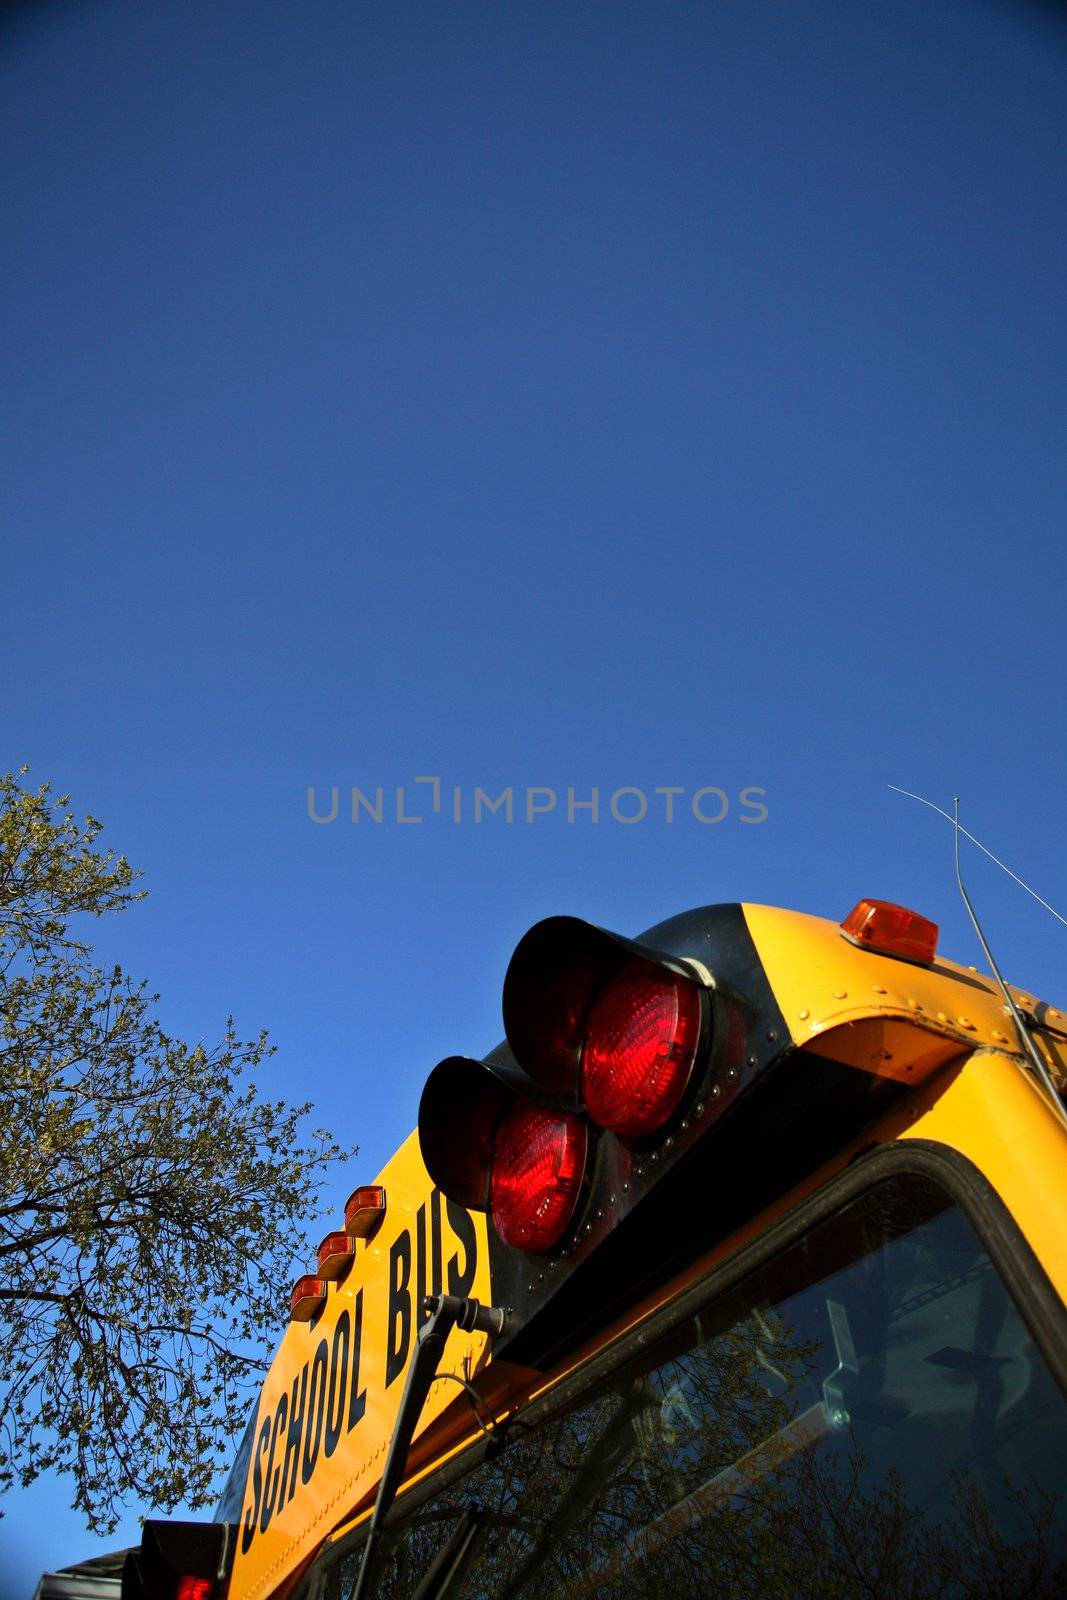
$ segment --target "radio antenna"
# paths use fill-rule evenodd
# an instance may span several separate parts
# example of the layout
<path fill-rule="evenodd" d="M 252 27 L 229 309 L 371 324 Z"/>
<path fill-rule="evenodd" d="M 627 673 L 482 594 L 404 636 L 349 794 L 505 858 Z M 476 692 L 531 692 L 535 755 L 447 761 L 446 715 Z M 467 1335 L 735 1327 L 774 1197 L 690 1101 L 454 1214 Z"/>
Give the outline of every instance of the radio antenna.
<path fill-rule="evenodd" d="M 1063 925 L 1067 928 L 1067 919 L 1045 900 L 1027 883 L 993 853 L 974 835 L 960 825 L 958 819 L 927 798 L 893 784 L 887 784 L 891 790 L 907 797 L 912 798 L 925 805 L 955 825 L 961 835 L 969 840 Z"/>
<path fill-rule="evenodd" d="M 960 837 L 966 837 L 1065 926 L 1067 921 L 1061 914 L 1000 860 L 978 839 L 961 825 L 959 817 L 960 798 L 955 796 L 952 816 L 926 797 L 889 783 L 890 790 L 920 802 L 952 822 L 954 831 L 956 877 L 960 893 L 986 959 L 1003 996 L 1007 1010 L 1012 1018 L 1021 1047 L 1037 1073 L 1040 1082 L 1045 1089 L 1060 1120 L 1067 1126 L 1067 1112 L 1046 1064 L 1039 1051 L 1025 1019 L 1008 988 L 986 939 L 962 879 L 960 855 Z"/>
<path fill-rule="evenodd" d="M 1043 1084 L 1061 1121 L 1067 1126 L 1067 1115 L 1052 1078 L 1020 1010 L 1002 975 L 986 939 L 962 879 L 960 849 L 961 828 L 959 818 L 960 799 L 956 795 L 953 802 L 953 812 L 956 877 L 961 896 L 987 961 L 1003 996 L 1014 1023 L 1019 1041 Z"/>

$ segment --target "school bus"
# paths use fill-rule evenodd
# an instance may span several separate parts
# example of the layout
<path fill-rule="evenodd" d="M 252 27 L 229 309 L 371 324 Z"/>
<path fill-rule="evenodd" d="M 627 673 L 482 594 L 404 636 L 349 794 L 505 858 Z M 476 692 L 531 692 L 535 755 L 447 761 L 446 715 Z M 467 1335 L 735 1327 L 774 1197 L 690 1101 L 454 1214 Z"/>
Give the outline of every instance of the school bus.
<path fill-rule="evenodd" d="M 428 1074 L 414 1131 L 373 1183 L 357 1189 L 292 1294 L 292 1318 L 267 1377 L 213 1523 L 149 1522 L 123 1573 L 123 1600 L 385 1600 L 549 1594 L 569 1597 L 1042 1596 L 1067 1595 L 1067 1118 L 1067 1016 L 1036 996 L 939 956 L 935 924 L 902 906 L 864 899 L 840 923 L 749 903 L 708 907 L 675 916 L 632 940 L 562 915 L 537 924 L 519 941 L 503 979 L 504 1042 L 482 1059 L 449 1055 Z"/>

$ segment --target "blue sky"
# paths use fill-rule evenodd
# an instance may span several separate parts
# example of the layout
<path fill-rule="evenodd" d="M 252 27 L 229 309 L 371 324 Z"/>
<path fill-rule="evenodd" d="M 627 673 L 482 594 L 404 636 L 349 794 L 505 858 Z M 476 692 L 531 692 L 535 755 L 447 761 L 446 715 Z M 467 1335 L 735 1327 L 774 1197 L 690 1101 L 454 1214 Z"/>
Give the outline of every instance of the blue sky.
<path fill-rule="evenodd" d="M 147 877 L 148 902 L 94 930 L 100 950 L 161 990 L 164 1022 L 191 1037 L 217 1037 L 227 1012 L 278 1042 L 263 1087 L 315 1098 L 319 1117 L 362 1153 L 336 1180 L 334 1215 L 354 1182 L 369 1181 L 413 1122 L 421 1081 L 438 1058 L 498 1041 L 500 983 L 513 943 L 538 916 L 568 910 L 632 933 L 688 906 L 740 897 L 840 916 L 864 893 L 904 901 L 941 922 L 946 954 L 979 959 L 953 884 L 950 828 L 886 783 L 964 802 L 965 823 L 1062 910 L 1067 904 L 1062 828 L 1064 681 L 1061 610 L 1067 421 L 1063 307 L 1067 253 L 1067 41 L 1054 8 L 958 0 L 648 3 L 211 5 L 101 0 L 12 10 L 0 56 L 3 611 L 3 760 L 71 792 Z M 971 887 L 1007 973 L 1062 1000 L 1064 930 L 978 855 L 970 856 Z M 8 1496 L 0 1543 L 12 1594 L 29 1596 L 37 1572 L 102 1548 L 70 1512 L 63 1482 Z M 475 788 L 516 791 L 517 820 L 470 816 Z M 346 820 L 351 787 L 387 794 L 383 822 Z M 615 822 L 609 797 L 626 786 L 649 796 L 643 822 Z M 695 819 L 690 797 L 714 785 L 731 800 L 720 824 Z M 530 786 L 555 790 L 556 811 L 520 821 Z M 744 787 L 765 789 L 766 821 L 741 822 Z M 309 821 L 308 786 L 321 808 L 341 789 L 336 822 Z M 602 818 L 565 810 L 598 788 Z M 424 821 L 397 824 L 396 786 Z M 672 824 L 656 788 L 682 788 Z M 430 813 L 429 775 L 441 778 L 445 809 Z M 137 1507 L 108 1546 L 135 1539 Z"/>

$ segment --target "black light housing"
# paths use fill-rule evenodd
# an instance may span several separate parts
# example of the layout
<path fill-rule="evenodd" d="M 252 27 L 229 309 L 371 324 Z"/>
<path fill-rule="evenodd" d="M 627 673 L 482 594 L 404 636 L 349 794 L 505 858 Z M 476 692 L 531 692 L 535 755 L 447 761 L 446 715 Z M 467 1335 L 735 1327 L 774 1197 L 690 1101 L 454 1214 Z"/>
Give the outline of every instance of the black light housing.
<path fill-rule="evenodd" d="M 711 1238 L 707 1218 L 724 1231 L 752 1205 L 750 1164 L 740 1173 L 732 1160 L 730 1141 L 715 1140 L 713 1131 L 792 1043 L 737 903 L 683 913 L 630 940 L 573 917 L 554 917 L 537 924 L 519 941 L 505 975 L 503 1005 L 507 1040 L 484 1058 L 446 1057 L 428 1076 L 419 1111 L 419 1139 L 426 1168 L 448 1200 L 494 1216 L 493 1165 L 514 1178 L 519 1197 L 487 1232 L 494 1297 L 513 1311 L 496 1354 L 536 1367 L 572 1348 L 596 1306 L 600 1314 L 637 1286 L 658 1281 L 693 1247 L 692 1233 Z M 528 1130 L 513 1139 L 523 1105 L 585 1126 L 585 1140 L 561 1136 L 537 1118 L 538 1150 Z M 777 1184 L 780 1161 L 770 1126 L 767 1139 L 766 1187 Z M 588 1038 L 599 1043 L 588 1084 L 583 1083 L 583 1050 Z M 784 1127 L 796 1112 L 792 1100 L 774 1107 Z M 665 1091 L 657 1081 L 663 1061 L 670 1079 Z M 530 1161 L 514 1163 L 528 1137 Z M 551 1208 L 558 1202 L 565 1223 L 558 1229 Z M 762 1123 L 765 1115 L 753 1102 L 750 1110 Z"/>
<path fill-rule="evenodd" d="M 503 982 L 503 1012 L 505 1031 L 512 1053 L 529 1077 L 546 1092 L 574 1103 L 579 1102 L 581 1054 L 589 1008 L 596 994 L 624 968 L 636 962 L 646 964 L 652 972 L 667 972 L 710 988 L 712 977 L 698 962 L 654 949 L 572 916 L 555 916 L 535 924 L 516 945 Z"/>
<path fill-rule="evenodd" d="M 445 1194 L 470 1210 L 488 1209 L 494 1134 L 506 1111 L 523 1098 L 521 1076 L 513 1066 L 510 1071 L 488 1059 L 484 1061 L 453 1055 L 441 1061 L 428 1076 L 420 1101 L 418 1127 L 423 1161 L 431 1177 Z"/>
<path fill-rule="evenodd" d="M 573 1110 L 551 1103 L 508 1058 L 507 1046 L 501 1046 L 486 1062 L 464 1057 L 448 1057 L 432 1070 L 421 1097 L 418 1126 L 423 1160 L 431 1177 L 447 1196 L 470 1209 L 488 1211 L 502 1240 L 541 1254 L 559 1245 L 579 1208 L 589 1165 L 591 1138 L 584 1119 Z"/>
<path fill-rule="evenodd" d="M 149 1520 L 144 1524 L 140 1549 L 128 1551 L 123 1568 L 121 1582 L 121 1600 L 218 1600 L 230 1572 L 233 1555 L 235 1526 L 227 1522 L 188 1522 Z"/>
<path fill-rule="evenodd" d="M 587 1122 L 589 1148 L 580 1193 L 563 1232 L 541 1254 L 489 1228 L 488 1241 L 494 1300 L 510 1308 L 508 1327 L 495 1346 L 498 1357 L 542 1369 L 577 1346 L 588 1329 L 653 1287 L 779 1198 L 886 1109 L 903 1090 L 899 1082 L 795 1043 L 749 928 L 745 906 L 733 903 L 687 910 L 629 940 L 572 917 L 549 918 L 529 930 L 516 947 L 503 987 L 507 1041 L 482 1061 L 451 1057 L 431 1073 L 420 1110 L 419 1131 L 427 1167 L 448 1198 L 474 1209 L 490 1209 L 494 1144 L 503 1118 L 522 1099 Z M 641 1075 L 661 1050 L 681 1063 L 666 1094 L 654 1082 L 648 1095 Z M 612 1115 L 620 1081 L 630 1100 L 625 1117 Z M 686 995 L 673 1018 L 670 995 L 679 985 Z M 596 1041 L 597 1063 L 581 1058 Z"/>

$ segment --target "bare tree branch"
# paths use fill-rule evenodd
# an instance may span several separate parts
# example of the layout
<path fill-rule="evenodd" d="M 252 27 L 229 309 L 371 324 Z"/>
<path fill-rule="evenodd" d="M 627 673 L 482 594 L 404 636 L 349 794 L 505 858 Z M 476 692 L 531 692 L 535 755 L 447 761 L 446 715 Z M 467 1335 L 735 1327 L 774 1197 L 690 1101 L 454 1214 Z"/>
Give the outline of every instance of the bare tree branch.
<path fill-rule="evenodd" d="M 72 1475 L 75 1501 L 92 1528 L 110 1529 L 128 1497 L 164 1509 L 206 1503 L 282 1319 L 282 1291 L 303 1251 L 306 1220 L 331 1162 L 345 1155 L 328 1135 L 303 1143 L 299 1122 L 308 1109 L 262 1099 L 254 1084 L 255 1069 L 271 1050 L 265 1034 L 242 1040 L 230 1018 L 214 1049 L 170 1037 L 152 1012 L 157 997 L 115 968 L 94 967 L 89 945 L 71 932 L 71 918 L 125 909 L 142 896 L 126 860 L 95 848 L 100 823 L 75 820 L 65 796 L 53 804 L 47 785 L 31 791 L 10 774 L 0 778 L 0 1252 L 5 1265 L 0 1311 L 6 1355 L 0 1386 L 0 1490 L 52 1468 Z"/>

